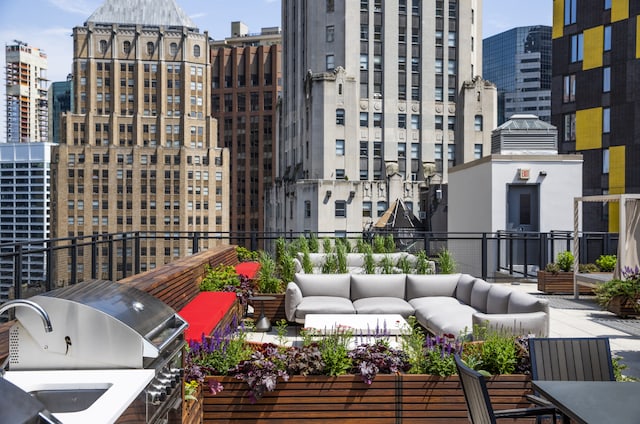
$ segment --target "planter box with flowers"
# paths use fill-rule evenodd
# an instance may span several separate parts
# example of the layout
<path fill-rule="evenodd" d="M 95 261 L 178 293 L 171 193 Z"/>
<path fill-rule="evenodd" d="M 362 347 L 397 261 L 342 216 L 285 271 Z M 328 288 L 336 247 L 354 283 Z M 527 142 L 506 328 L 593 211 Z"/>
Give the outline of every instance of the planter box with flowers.
<path fill-rule="evenodd" d="M 267 344 L 253 350 L 244 343 L 242 333 L 214 336 L 200 344 L 192 343 L 187 354 L 186 378 L 199 380 L 206 388 L 204 398 L 204 422 L 257 422 L 313 419 L 334 420 L 341 422 L 395 422 L 404 419 L 414 422 L 467 422 L 467 410 L 461 387 L 455 373 L 453 353 L 460 353 L 470 366 L 479 366 L 495 375 L 489 378 L 488 384 L 494 406 L 501 409 L 527 406 L 526 394 L 531 393 L 529 375 L 513 373 L 526 370 L 528 357 L 519 350 L 515 338 L 507 336 L 488 335 L 483 342 L 469 344 L 451 336 L 439 337 L 425 336 L 414 323 L 414 331 L 402 340 L 402 350 L 391 348 L 383 335 L 371 344 L 355 344 L 349 330 L 343 329 L 322 338 L 303 332 L 303 346 L 293 347 Z"/>
<path fill-rule="evenodd" d="M 620 279 L 614 279 L 598 285 L 595 290 L 596 294 L 596 298 L 601 307 L 623 318 L 640 316 L 640 270 L 637 266 L 633 269 L 626 267 L 622 270 Z"/>

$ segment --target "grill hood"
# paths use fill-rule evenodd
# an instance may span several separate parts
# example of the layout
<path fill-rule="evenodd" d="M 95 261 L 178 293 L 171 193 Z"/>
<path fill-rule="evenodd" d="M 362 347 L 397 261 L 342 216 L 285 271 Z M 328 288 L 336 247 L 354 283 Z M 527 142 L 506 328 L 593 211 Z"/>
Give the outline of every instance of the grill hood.
<path fill-rule="evenodd" d="M 16 308 L 17 323 L 11 328 L 9 365 L 11 369 L 88 369 L 111 368 L 143 368 L 146 358 L 157 358 L 168 345 L 183 337 L 187 324 L 173 309 L 151 295 L 130 286 L 109 281 L 100 280 L 85 282 L 38 295 L 29 299 L 42 307 L 49 315 L 54 331 L 47 333 L 38 314 L 26 308 Z"/>

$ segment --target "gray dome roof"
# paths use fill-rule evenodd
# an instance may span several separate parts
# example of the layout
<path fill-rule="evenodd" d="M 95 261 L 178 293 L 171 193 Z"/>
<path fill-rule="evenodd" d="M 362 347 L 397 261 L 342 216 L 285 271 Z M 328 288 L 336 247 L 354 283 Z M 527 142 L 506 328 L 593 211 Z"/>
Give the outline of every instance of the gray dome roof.
<path fill-rule="evenodd" d="M 510 117 L 508 121 L 507 121 L 495 129 L 498 130 L 551 130 L 555 131 L 556 127 L 546 122 L 539 119 L 538 116 L 530 114 L 515 114 Z"/>
<path fill-rule="evenodd" d="M 104 4 L 100 7 L 88 18 L 86 23 L 113 24 L 123 24 L 153 26 L 177 26 L 195 29 L 196 25 L 182 9 L 177 5 L 175 0 L 105 0 Z"/>

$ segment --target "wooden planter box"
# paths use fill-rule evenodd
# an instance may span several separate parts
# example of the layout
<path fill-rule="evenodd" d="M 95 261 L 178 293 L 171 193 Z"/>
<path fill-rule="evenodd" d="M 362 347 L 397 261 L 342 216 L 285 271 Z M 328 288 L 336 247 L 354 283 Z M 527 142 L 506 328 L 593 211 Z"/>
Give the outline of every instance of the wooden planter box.
<path fill-rule="evenodd" d="M 396 423 L 401 421 L 415 423 L 468 423 L 467 411 L 463 393 L 457 376 L 449 377 L 440 377 L 428 375 L 378 375 L 370 386 L 362 382 L 360 376 L 348 375 L 336 377 L 318 376 L 292 376 L 288 382 L 279 381 L 275 391 L 268 393 L 253 405 L 247 395 L 248 386 L 242 381 L 229 377 L 206 377 L 219 380 L 224 387 L 222 392 L 212 396 L 206 389 L 204 399 L 204 423 L 245 422 L 249 423 L 284 422 L 302 422 L 315 419 L 319 422 L 362 423 Z M 494 409 L 503 409 L 531 406 L 524 397 L 531 392 L 530 377 L 523 375 L 505 375 L 492 377 L 487 381 Z"/>
<path fill-rule="evenodd" d="M 266 296 L 271 296 L 275 298 L 274 300 L 268 300 L 264 301 L 264 306 L 265 316 L 269 318 L 272 324 L 275 325 L 279 320 L 284 319 L 286 320 L 284 294 L 264 294 Z M 253 315 L 256 319 L 260 316 L 262 305 L 262 301 L 256 301 L 251 303 L 254 309 Z M 263 294 L 255 294 L 258 295 L 263 295 Z"/>
<path fill-rule="evenodd" d="M 548 294 L 573 294 L 573 272 L 562 272 L 554 273 L 546 271 L 538 271 L 537 275 L 538 285 L 537 287 L 539 291 Z M 580 294 L 593 294 L 593 288 L 582 286 L 578 286 Z"/>
<path fill-rule="evenodd" d="M 618 295 L 611 298 L 611 299 L 607 305 L 607 310 L 623 318 L 640 316 L 640 312 L 639 312 L 633 307 L 637 303 L 639 299 L 633 300 L 623 296 Z"/>

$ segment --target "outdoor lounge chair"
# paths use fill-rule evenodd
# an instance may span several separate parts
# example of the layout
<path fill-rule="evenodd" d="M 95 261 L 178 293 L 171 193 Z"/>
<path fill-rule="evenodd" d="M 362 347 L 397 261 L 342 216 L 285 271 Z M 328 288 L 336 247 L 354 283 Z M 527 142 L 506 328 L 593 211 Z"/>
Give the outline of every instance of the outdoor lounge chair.
<path fill-rule="evenodd" d="M 511 419 L 529 417 L 551 416 L 553 424 L 556 422 L 555 414 L 556 412 L 554 407 L 541 407 L 510 409 L 494 411 L 491 402 L 484 377 L 478 372 L 466 366 L 458 355 L 454 356 L 467 407 L 469 419 L 472 424 L 495 424 L 497 419 L 507 418 Z"/>

